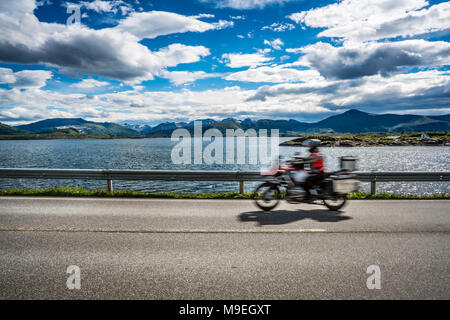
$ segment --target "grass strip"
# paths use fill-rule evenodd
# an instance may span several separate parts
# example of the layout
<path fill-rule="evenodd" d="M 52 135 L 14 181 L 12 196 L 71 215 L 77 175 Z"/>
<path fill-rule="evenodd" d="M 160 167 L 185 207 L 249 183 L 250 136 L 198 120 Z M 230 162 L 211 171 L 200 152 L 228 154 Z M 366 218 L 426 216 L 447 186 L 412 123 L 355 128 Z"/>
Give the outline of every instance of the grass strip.
<path fill-rule="evenodd" d="M 73 187 L 63 186 L 58 187 L 39 189 L 10 189 L 0 190 L 0 196 L 39 196 L 62 197 L 90 197 L 121 198 L 156 198 L 179 199 L 252 199 L 253 192 L 240 193 L 236 192 L 223 192 L 207 194 L 201 193 L 193 193 L 183 194 L 170 192 L 154 193 L 126 190 L 118 190 L 111 192 L 104 190 L 92 190 L 81 187 Z M 450 194 L 422 195 L 409 195 L 401 194 L 379 193 L 372 195 L 369 193 L 358 192 L 348 195 L 348 199 L 353 200 L 400 199 L 450 199 Z"/>

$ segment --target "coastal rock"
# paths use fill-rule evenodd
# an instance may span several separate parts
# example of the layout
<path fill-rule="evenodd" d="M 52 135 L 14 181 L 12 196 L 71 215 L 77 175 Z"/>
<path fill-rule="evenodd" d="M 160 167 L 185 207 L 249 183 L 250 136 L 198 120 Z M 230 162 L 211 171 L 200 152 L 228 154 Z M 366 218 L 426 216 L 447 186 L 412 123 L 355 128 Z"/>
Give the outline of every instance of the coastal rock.
<path fill-rule="evenodd" d="M 341 140 L 338 138 L 331 137 L 331 139 L 327 137 L 327 139 L 322 141 L 320 145 L 322 147 L 363 147 L 386 146 L 450 146 L 450 138 L 440 139 L 431 139 L 433 138 L 425 139 L 389 139 L 363 140 L 355 137 L 355 140 L 343 139 Z M 292 140 L 281 143 L 280 145 L 285 146 L 301 146 L 305 138 L 297 138 Z"/>

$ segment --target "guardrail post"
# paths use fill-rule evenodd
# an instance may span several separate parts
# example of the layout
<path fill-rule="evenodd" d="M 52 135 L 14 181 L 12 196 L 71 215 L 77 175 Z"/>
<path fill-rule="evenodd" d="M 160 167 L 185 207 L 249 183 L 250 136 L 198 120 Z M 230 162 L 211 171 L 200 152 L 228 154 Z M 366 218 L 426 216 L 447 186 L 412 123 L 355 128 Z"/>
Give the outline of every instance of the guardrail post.
<path fill-rule="evenodd" d="M 108 192 L 113 192 L 113 184 L 111 179 L 107 179 L 107 184 Z"/>
<path fill-rule="evenodd" d="M 244 181 L 239 181 L 239 193 L 243 194 L 244 192 Z"/>
<path fill-rule="evenodd" d="M 376 193 L 376 181 L 374 180 L 371 181 L 371 186 L 370 191 L 371 195 L 375 195 Z"/>

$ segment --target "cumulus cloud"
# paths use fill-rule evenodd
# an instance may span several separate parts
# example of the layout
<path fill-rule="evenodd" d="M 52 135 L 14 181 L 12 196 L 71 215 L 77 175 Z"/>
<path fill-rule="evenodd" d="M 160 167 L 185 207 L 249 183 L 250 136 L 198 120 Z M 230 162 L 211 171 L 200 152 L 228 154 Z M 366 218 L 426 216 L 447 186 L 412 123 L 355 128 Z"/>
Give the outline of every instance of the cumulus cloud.
<path fill-rule="evenodd" d="M 264 44 L 267 45 L 271 46 L 273 49 L 277 50 L 281 50 L 281 46 L 285 45 L 284 44 L 283 41 L 279 38 L 278 38 L 271 41 L 267 40 L 264 40 Z"/>
<path fill-rule="evenodd" d="M 320 74 L 314 70 L 299 70 L 291 68 L 286 68 L 282 66 L 271 67 L 267 66 L 260 67 L 246 70 L 230 74 L 225 77 L 225 79 L 231 81 L 254 82 L 284 83 L 289 82 L 307 82 L 320 80 L 321 78 Z"/>
<path fill-rule="evenodd" d="M 26 121 L 34 121 L 50 117 L 78 117 L 98 121 L 108 121 L 137 120 L 158 123 L 169 119 L 192 120 L 202 118 L 223 118 L 232 114 L 239 117 L 270 117 L 289 114 L 308 113 L 327 112 L 326 108 L 305 101 L 301 103 L 293 100 L 283 101 L 276 105 L 259 101 L 249 103 L 245 101 L 255 92 L 251 90 L 244 90 L 235 86 L 215 90 L 193 91 L 185 89 L 177 91 L 165 92 L 139 92 L 134 90 L 96 95 L 96 100 L 90 96 L 81 94 L 62 94 L 57 92 L 36 90 L 20 92 L 14 90 L 4 90 L 0 88 L 0 99 L 9 108 L 0 110 L 0 121 L 14 123 Z M 124 114 L 123 110 L 132 108 L 134 112 Z M 49 110 L 47 106 L 53 106 Z"/>
<path fill-rule="evenodd" d="M 40 88 L 45 86 L 48 79 L 52 78 L 52 72 L 43 70 L 26 70 L 15 72 L 8 68 L 0 68 L 0 84 L 7 84 L 11 87 L 18 88 Z"/>
<path fill-rule="evenodd" d="M 6 13 L 10 15 L 23 14 L 32 13 L 33 11 L 36 7 L 37 6 L 34 0 L 17 0 L 13 1 L 0 1 L 0 12 L 2 13 Z"/>
<path fill-rule="evenodd" d="M 16 79 L 14 75 L 14 71 L 8 68 L 0 68 L 0 84 L 7 84 L 14 83 Z"/>
<path fill-rule="evenodd" d="M 203 71 L 187 72 L 189 71 L 163 71 L 160 76 L 164 78 L 169 79 L 173 84 L 178 86 L 179 85 L 193 82 L 200 79 L 219 77 L 221 76 L 221 74 L 215 73 L 207 73 Z"/>
<path fill-rule="evenodd" d="M 215 29 L 219 30 L 235 26 L 233 21 L 221 20 L 217 21 L 219 22 L 212 23 Z"/>
<path fill-rule="evenodd" d="M 111 29 L 92 30 L 80 26 L 72 25 L 63 32 L 55 34 L 40 45 L 34 46 L 19 45 L 2 39 L 0 50 L 0 60 L 7 62 L 31 64 L 44 63 L 53 66 L 59 67 L 61 72 L 70 75 L 75 75 L 79 73 L 105 76 L 110 78 L 128 81 L 139 81 L 151 79 L 162 69 L 169 66 L 174 66 L 180 63 L 196 62 L 203 56 L 209 54 L 209 50 L 202 46 L 186 46 L 179 44 L 173 44 L 156 52 L 152 52 L 146 47 L 138 43 L 137 39 L 130 34 Z"/>
<path fill-rule="evenodd" d="M 304 54 L 300 59 L 298 64 L 308 66 L 319 71 L 321 75 L 327 78 L 342 79 L 348 79 L 371 75 L 379 74 L 386 76 L 403 68 L 420 67 L 433 67 L 450 64 L 450 45 L 448 42 L 438 41 L 431 42 L 423 40 L 404 40 L 406 41 L 378 43 L 368 43 L 355 45 L 349 44 L 345 44 L 341 47 L 335 47 L 327 43 L 320 42 L 315 44 L 304 47 L 300 50 Z"/>
<path fill-rule="evenodd" d="M 136 120 L 158 122 L 174 119 L 190 120 L 207 117 L 222 118 L 230 115 L 259 118 L 270 117 L 295 117 L 299 115 L 333 111 L 339 109 L 358 108 L 372 112 L 400 111 L 407 110 L 412 113 L 416 110 L 422 110 L 431 106 L 442 113 L 448 109 L 450 78 L 446 71 L 429 70 L 421 72 L 395 75 L 388 79 L 377 75 L 358 79 L 331 81 L 324 79 L 303 83 L 286 83 L 262 86 L 256 90 L 246 90 L 235 86 L 212 90 L 194 91 L 190 90 L 141 92 L 137 90 L 100 94 L 94 97 L 83 94 L 65 94 L 41 89 L 20 91 L 16 89 L 5 90 L 0 88 L 0 100 L 5 109 L 0 110 L 0 121 L 16 122 L 62 116 L 67 117 L 80 117 L 100 121 Z M 133 108 L 133 113 L 122 113 L 126 108 Z M 58 109 L 48 111 L 47 106 L 51 106 Z"/>
<path fill-rule="evenodd" d="M 277 32 L 283 32 L 287 30 L 289 31 L 295 29 L 295 27 L 293 24 L 289 23 L 272 23 L 271 25 L 262 27 L 261 30 L 271 30 Z"/>
<path fill-rule="evenodd" d="M 112 13 L 116 14 L 120 9 L 120 12 L 127 12 L 132 10 L 131 6 L 121 0 L 94 0 L 90 1 L 81 1 L 77 3 L 67 2 L 61 4 L 66 7 L 78 7 L 94 11 L 98 13 Z M 127 9 L 121 9 L 122 7 Z"/>
<path fill-rule="evenodd" d="M 257 53 L 251 54 L 231 53 L 223 54 L 222 57 L 228 67 L 233 68 L 250 67 L 254 67 L 262 65 L 274 59 L 266 56 L 261 51 Z"/>
<path fill-rule="evenodd" d="M 83 79 L 83 80 L 77 83 L 71 85 L 71 87 L 73 87 L 81 89 L 88 89 L 107 86 L 111 83 L 104 81 L 100 81 L 93 79 Z"/>
<path fill-rule="evenodd" d="M 233 22 L 221 20 L 215 23 L 208 23 L 197 19 L 202 16 L 185 16 L 170 12 L 156 11 L 151 11 L 149 12 L 134 12 L 120 22 L 116 29 L 122 32 L 128 32 L 142 39 L 146 38 L 151 39 L 159 36 L 177 33 L 194 32 L 203 32 L 215 29 L 221 29 L 233 26 Z"/>
<path fill-rule="evenodd" d="M 445 110 L 448 108 L 450 77 L 445 71 L 430 70 L 414 73 L 398 74 L 388 79 L 378 75 L 371 76 L 363 79 L 357 79 L 334 81 L 319 81 L 312 83 L 288 84 L 282 84 L 271 86 L 261 86 L 247 101 L 251 102 L 258 101 L 269 103 L 276 103 L 280 101 L 296 100 L 300 102 L 307 101 L 331 110 L 339 108 L 358 108 L 369 111 L 378 112 L 407 109 L 412 110 L 431 106 Z"/>
<path fill-rule="evenodd" d="M 40 22 L 33 13 L 34 6 L 31 0 L 19 0 L 22 7 L 15 2 L 10 6 L 5 6 L 2 1 L 0 12 L 0 61 L 11 63 L 32 64 L 44 64 L 56 67 L 63 73 L 70 75 L 84 74 L 89 75 L 98 75 L 120 80 L 134 82 L 151 79 L 165 68 L 182 63 L 197 62 L 200 58 L 209 54 L 209 50 L 202 46 L 187 46 L 180 44 L 173 44 L 156 52 L 152 52 L 145 46 L 139 43 L 141 37 L 151 37 L 172 32 L 182 32 L 181 29 L 172 29 L 168 31 L 162 26 L 157 30 L 149 26 L 134 34 L 132 29 L 127 31 L 123 30 L 124 26 L 132 26 L 125 23 L 126 19 L 118 27 L 95 30 L 81 25 L 65 25 Z M 172 14 L 168 17 L 175 17 L 184 21 L 199 21 L 194 19 Z M 204 28 L 200 22 L 199 32 L 214 28 L 221 28 L 221 25 Z M 140 15 L 132 15 L 129 21 L 133 21 Z M 174 25 L 181 28 L 182 24 Z M 189 30 L 196 28 L 191 26 Z"/>
<path fill-rule="evenodd" d="M 82 1 L 78 4 L 81 6 L 94 11 L 98 13 L 107 12 L 113 13 L 115 14 L 120 11 L 123 14 L 133 11 L 132 7 L 128 4 L 125 2 L 121 0 L 96 0 L 92 1 Z"/>
<path fill-rule="evenodd" d="M 340 2 L 290 15 L 289 18 L 296 22 L 309 27 L 326 29 L 318 34 L 319 37 L 335 37 L 355 41 L 361 41 L 374 40 L 398 37 L 407 37 L 446 29 L 450 28 L 450 2 L 445 2 L 422 9 L 430 4 L 424 0 L 400 0 L 396 1 L 386 0 L 344 0 Z"/>
<path fill-rule="evenodd" d="M 191 63 L 199 61 L 201 57 L 204 57 L 210 55 L 209 49 L 203 46 L 188 46 L 180 44 L 172 44 L 154 53 L 155 56 L 160 59 L 161 62 L 164 66 L 171 67 L 184 63 Z"/>

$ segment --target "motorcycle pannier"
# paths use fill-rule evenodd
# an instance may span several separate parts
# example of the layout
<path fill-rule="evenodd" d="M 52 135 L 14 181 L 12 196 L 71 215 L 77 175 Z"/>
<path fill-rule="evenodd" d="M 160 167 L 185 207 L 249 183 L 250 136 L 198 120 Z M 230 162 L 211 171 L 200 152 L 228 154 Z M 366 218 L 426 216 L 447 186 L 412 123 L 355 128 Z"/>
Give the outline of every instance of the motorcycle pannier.
<path fill-rule="evenodd" d="M 354 192 L 358 191 L 358 187 L 357 180 L 352 178 L 333 178 L 333 190 L 335 193 L 344 194 L 348 194 Z"/>
<path fill-rule="evenodd" d="M 354 157 L 353 157 L 343 156 L 345 157 L 340 157 L 340 166 L 341 170 L 351 171 L 350 172 L 357 170 L 356 169 L 356 160 L 358 160 Z"/>

